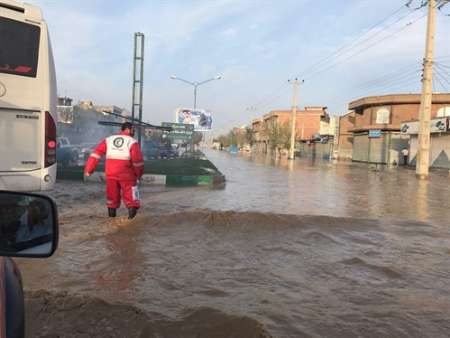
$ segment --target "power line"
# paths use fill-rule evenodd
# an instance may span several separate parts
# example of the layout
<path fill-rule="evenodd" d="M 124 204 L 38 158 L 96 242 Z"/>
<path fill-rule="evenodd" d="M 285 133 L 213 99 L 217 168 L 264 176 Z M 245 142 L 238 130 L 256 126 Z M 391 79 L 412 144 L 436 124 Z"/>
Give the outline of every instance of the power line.
<path fill-rule="evenodd" d="M 392 13 L 387 16 L 382 20 L 369 28 L 369 29 L 354 40 L 351 43 L 343 45 L 334 52 L 316 63 L 306 68 L 301 74 L 301 76 L 304 76 L 309 73 L 309 70 L 320 65 L 326 61 L 330 59 L 335 56 L 341 55 L 344 50 L 358 43 L 359 40 L 379 26 L 389 19 L 393 16 L 400 12 L 401 10 L 405 8 L 405 5 L 403 5 L 400 7 Z M 376 32 L 375 31 L 375 35 L 379 33 L 380 31 Z M 410 14 L 409 12 L 406 16 Z M 364 40 L 363 41 L 363 42 L 367 40 L 368 39 Z"/>
<path fill-rule="evenodd" d="M 359 40 L 370 33 L 376 28 L 381 25 L 392 17 L 399 13 L 401 10 L 405 8 L 405 5 L 402 5 L 392 13 L 387 16 L 383 19 L 370 27 L 367 31 L 362 34 L 355 40 L 349 44 L 346 44 L 337 49 L 337 50 L 328 56 L 316 63 L 310 66 L 303 71 L 303 73 L 307 73 L 311 69 L 320 65 L 334 56 L 341 54 L 344 54 L 343 51 L 348 48 L 357 44 Z M 255 104 L 249 105 L 251 106 L 257 107 L 264 103 L 268 101 L 272 101 L 272 97 L 278 94 L 281 89 L 285 86 L 285 83 L 279 87 L 272 92 L 268 95 L 264 97 Z M 363 42 L 366 42 L 380 33 L 382 30 L 376 32 L 370 37 L 365 39 Z M 390 25 L 391 26 L 412 13 L 411 12 L 406 15 L 402 17 Z M 300 78 L 302 76 L 297 76 Z"/>
<path fill-rule="evenodd" d="M 436 79 L 444 90 L 446 92 L 448 92 L 449 91 L 447 87 L 445 86 L 441 80 L 441 76 L 443 77 L 439 72 L 435 72 L 436 78 Z"/>
<path fill-rule="evenodd" d="M 248 107 L 249 108 L 254 108 L 255 110 L 259 107 L 266 106 L 270 101 L 270 103 L 274 101 L 273 100 L 274 98 L 278 98 L 280 96 L 279 93 L 288 86 L 286 82 L 283 82 L 283 84 L 276 88 L 271 94 L 267 95 L 256 103 Z"/>
<path fill-rule="evenodd" d="M 445 16 L 450 16 L 450 14 L 446 13 L 445 14 L 442 10 L 447 3 L 448 5 L 449 1 L 447 0 L 444 0 L 440 1 L 437 5 L 437 7 L 440 13 L 441 13 Z"/>
<path fill-rule="evenodd" d="M 386 40 L 394 36 L 407 28 L 411 26 L 418 21 L 426 16 L 426 12 L 425 14 L 417 18 L 413 21 L 409 23 L 388 35 L 378 40 L 372 44 L 350 55 L 346 58 L 340 61 L 338 61 L 325 68 L 314 73 L 304 80 L 308 79 L 310 79 L 328 70 L 349 60 L 355 57 Z"/>
<path fill-rule="evenodd" d="M 446 72 L 450 71 L 450 68 L 450 66 L 440 63 L 436 62 L 434 62 L 434 65 L 442 69 L 442 68 L 445 69 L 449 69 L 449 70 L 446 70 Z"/>
<path fill-rule="evenodd" d="M 450 55 L 442 55 L 444 56 L 435 57 L 434 60 L 435 60 L 450 59 Z"/>
<path fill-rule="evenodd" d="M 446 76 L 449 77 L 450 75 L 449 71 L 448 71 L 445 69 L 439 67 L 441 66 L 435 65 L 435 72 L 441 76 L 442 76 L 443 80 L 449 84 L 450 84 L 450 83 L 447 79 Z"/>
<path fill-rule="evenodd" d="M 341 64 L 362 53 L 384 41 L 392 37 L 412 25 L 426 16 L 426 13 L 412 21 L 390 34 L 378 40 L 372 44 L 350 55 L 346 58 L 342 60 L 336 62 L 325 68 L 317 70 L 317 71 L 305 79 L 310 79 L 336 66 Z M 415 8 L 415 11 L 420 9 L 426 6 L 426 3 L 422 3 L 419 7 Z M 411 14 L 412 12 L 407 15 L 394 22 L 391 26 L 403 18 Z M 406 6 L 410 5 L 412 1 L 411 1 Z"/>
<path fill-rule="evenodd" d="M 414 62 L 416 63 L 409 64 L 406 66 L 399 68 L 398 69 L 394 71 L 383 75 L 377 78 L 371 79 L 368 81 L 363 82 L 358 85 L 360 86 L 364 86 L 369 85 L 375 82 L 382 81 L 383 81 L 392 77 L 394 77 L 400 72 L 402 72 L 409 69 L 413 66 L 417 65 L 418 63 L 419 62 Z"/>
<path fill-rule="evenodd" d="M 406 86 L 415 83 L 413 82 L 421 83 L 417 80 L 420 78 L 420 69 L 414 73 L 409 75 L 394 83 L 392 82 L 388 84 L 381 84 L 376 87 L 370 89 L 366 89 L 362 91 L 358 90 L 352 93 L 350 98 L 343 98 L 342 95 L 335 96 L 332 98 L 327 100 L 327 106 L 344 102 L 346 103 L 351 102 L 353 97 L 360 97 L 380 95 L 388 92 L 397 91 L 398 89 L 402 89 Z"/>
<path fill-rule="evenodd" d="M 395 76 L 393 77 L 388 78 L 382 81 L 379 81 L 367 86 L 363 86 L 359 88 L 361 89 L 365 89 L 376 88 L 380 86 L 383 86 L 391 84 L 403 79 L 411 77 L 413 75 L 415 76 L 421 72 L 421 69 L 414 69 Z"/>
<path fill-rule="evenodd" d="M 373 32 L 373 30 L 399 13 L 406 6 L 403 5 L 392 13 L 376 24 L 371 27 L 352 42 L 341 47 L 331 54 L 305 69 L 301 74 L 306 75 L 307 80 L 311 79 L 322 73 L 347 61 L 376 46 L 403 31 L 425 17 L 426 13 L 409 22 L 405 25 L 400 27 L 391 33 L 376 40 L 371 44 L 367 45 L 367 42 L 371 41 L 380 34 L 404 19 L 427 5 L 427 1 L 422 1 L 421 5 L 408 13 L 398 18 L 385 27 L 377 31 Z M 400 74 L 395 73 L 386 75 L 381 78 L 369 81 L 362 86 L 363 89 L 368 88 L 378 88 L 381 84 L 385 90 L 387 88 L 392 88 L 392 82 L 396 81 L 393 85 L 398 87 L 406 83 L 405 80 L 409 83 L 418 71 L 414 70 Z M 285 85 L 280 85 L 273 93 L 259 101 L 254 106 L 260 106 L 272 103 L 274 98 L 277 99 L 281 96 L 277 95 Z M 405 5 L 409 8 L 412 3 L 412 0 Z M 438 2 L 436 6 L 444 5 L 444 2 Z M 332 61 L 333 56 L 338 58 Z M 347 55 L 344 59 L 340 57 Z M 440 58 L 450 57 L 450 56 L 444 56 Z M 399 84 L 398 80 L 403 80 Z"/>
<path fill-rule="evenodd" d="M 403 88 L 407 85 L 413 84 L 417 79 L 417 84 L 420 84 L 419 77 L 420 73 L 418 72 L 414 74 L 410 74 L 408 77 L 404 78 L 400 81 L 387 85 L 381 86 L 375 89 L 371 89 L 372 96 L 374 92 L 380 93 L 384 93 L 390 91 L 399 89 Z"/>

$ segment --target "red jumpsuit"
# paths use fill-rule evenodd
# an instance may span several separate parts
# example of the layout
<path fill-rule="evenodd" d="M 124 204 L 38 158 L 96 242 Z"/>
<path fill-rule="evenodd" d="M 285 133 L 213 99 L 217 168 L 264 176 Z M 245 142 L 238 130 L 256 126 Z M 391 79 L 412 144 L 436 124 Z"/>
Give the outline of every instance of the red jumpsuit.
<path fill-rule="evenodd" d="M 84 170 L 86 174 L 92 174 L 99 162 L 102 156 L 106 155 L 105 169 L 106 181 L 106 185 L 107 207 L 117 209 L 120 205 L 120 200 L 121 190 L 123 201 L 127 208 L 140 208 L 140 203 L 137 191 L 137 180 L 142 177 L 144 169 L 144 163 L 142 153 L 138 142 L 126 132 L 122 132 L 119 134 L 108 137 L 101 142 L 94 150 L 89 157 Z"/>

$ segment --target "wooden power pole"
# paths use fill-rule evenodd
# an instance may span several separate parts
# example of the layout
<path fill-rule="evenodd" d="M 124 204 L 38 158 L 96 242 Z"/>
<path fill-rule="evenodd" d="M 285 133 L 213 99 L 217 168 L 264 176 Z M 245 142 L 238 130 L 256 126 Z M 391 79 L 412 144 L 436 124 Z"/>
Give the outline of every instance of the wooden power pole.
<path fill-rule="evenodd" d="M 432 102 L 432 88 L 433 56 L 435 28 L 435 18 L 436 0 L 428 0 L 428 10 L 427 31 L 425 55 L 423 67 L 423 78 L 421 100 L 419 111 L 419 117 L 420 121 L 419 130 L 419 142 L 416 160 L 416 174 L 419 178 L 424 179 L 428 178 L 429 168 L 430 144 L 430 125 Z"/>

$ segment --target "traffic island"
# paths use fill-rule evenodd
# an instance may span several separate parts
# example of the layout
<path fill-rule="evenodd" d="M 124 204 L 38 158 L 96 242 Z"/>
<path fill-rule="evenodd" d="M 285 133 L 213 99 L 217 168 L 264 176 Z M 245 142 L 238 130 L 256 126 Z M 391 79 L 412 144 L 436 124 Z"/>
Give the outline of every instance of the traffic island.
<path fill-rule="evenodd" d="M 158 159 L 145 161 L 144 166 L 144 174 L 140 182 L 145 185 L 162 185 L 176 187 L 199 186 L 217 186 L 225 183 L 225 176 L 216 168 L 212 162 L 205 158 L 176 158 L 172 159 Z M 57 180 L 83 180 L 91 182 L 105 182 L 104 165 L 99 165 L 94 173 L 88 177 L 84 177 L 83 173 L 84 167 L 80 166 L 66 167 L 59 167 L 57 173 Z"/>

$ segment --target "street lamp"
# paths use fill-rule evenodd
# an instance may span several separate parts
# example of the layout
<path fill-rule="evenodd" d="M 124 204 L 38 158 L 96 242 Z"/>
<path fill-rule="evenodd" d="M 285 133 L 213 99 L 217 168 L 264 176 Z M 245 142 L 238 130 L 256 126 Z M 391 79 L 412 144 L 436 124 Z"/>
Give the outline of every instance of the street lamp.
<path fill-rule="evenodd" d="M 178 80 L 186 83 L 193 86 L 194 88 L 194 109 L 196 109 L 197 99 L 197 87 L 201 85 L 209 82 L 214 80 L 218 80 L 222 79 L 222 75 L 218 75 L 212 78 L 199 82 L 192 82 L 179 77 L 175 75 L 171 75 L 170 78 L 174 80 Z"/>

